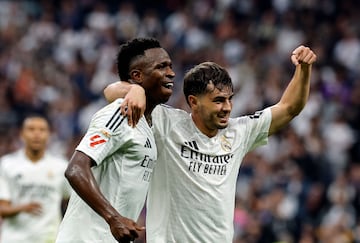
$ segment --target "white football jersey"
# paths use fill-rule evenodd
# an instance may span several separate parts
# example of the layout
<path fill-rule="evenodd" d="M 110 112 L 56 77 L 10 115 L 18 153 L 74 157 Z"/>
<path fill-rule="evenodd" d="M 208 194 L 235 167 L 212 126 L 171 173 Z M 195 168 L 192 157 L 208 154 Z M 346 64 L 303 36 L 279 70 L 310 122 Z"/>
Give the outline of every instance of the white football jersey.
<path fill-rule="evenodd" d="M 140 213 L 144 205 L 151 176 L 157 155 L 156 147 L 152 131 L 143 116 L 135 128 L 129 127 L 127 118 L 122 116 L 119 111 L 122 99 L 118 99 L 97 112 L 92 118 L 89 128 L 85 135 L 76 149 L 86 154 L 94 160 L 97 165 L 92 167 L 92 171 L 103 194 L 111 204 L 123 216 L 137 221 Z M 102 217 L 94 211 L 74 192 L 71 196 L 67 210 L 60 228 L 60 231 L 56 242 L 60 243 L 64 242 L 68 243 L 73 242 L 89 243 L 102 242 L 117 242 L 111 233 L 109 226 Z"/>
<path fill-rule="evenodd" d="M 147 243 L 177 243 L 181 242 L 202 243 L 231 243 L 233 239 L 233 222 L 236 182 L 241 162 L 246 153 L 260 145 L 266 144 L 271 120 L 271 109 L 266 109 L 253 115 L 230 119 L 228 127 L 219 131 L 217 135 L 211 138 L 200 132 L 193 122 L 190 113 L 162 105 L 158 105 L 153 112 L 154 134 L 158 149 L 158 161 L 151 181 L 148 195 L 146 224 L 147 238 Z"/>
<path fill-rule="evenodd" d="M 4 156 L 0 163 L 0 200 L 8 200 L 14 205 L 18 205 L 31 202 L 39 202 L 42 206 L 42 215 L 34 215 L 27 213 L 20 213 L 13 217 L 3 219 L 1 237 L 1 243 L 47 243 L 55 241 L 56 236 L 61 219 L 61 202 L 63 198 L 68 198 L 71 192 L 71 188 L 64 176 L 64 173 L 68 163 L 65 159 L 46 153 L 42 159 L 35 163 L 31 162 L 25 155 L 24 149 Z"/>

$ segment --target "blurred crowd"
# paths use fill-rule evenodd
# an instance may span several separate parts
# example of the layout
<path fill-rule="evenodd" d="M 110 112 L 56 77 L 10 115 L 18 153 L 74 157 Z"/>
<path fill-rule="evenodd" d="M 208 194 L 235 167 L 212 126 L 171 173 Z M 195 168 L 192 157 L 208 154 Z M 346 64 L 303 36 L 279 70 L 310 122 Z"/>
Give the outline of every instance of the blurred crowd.
<path fill-rule="evenodd" d="M 248 154 L 241 167 L 238 182 L 234 222 L 235 230 L 234 243 L 259 243 L 286 242 L 313 243 L 317 242 L 336 243 L 360 242 L 360 17 L 358 13 L 360 2 L 355 0 L 200 0 L 192 1 L 170 0 L 120 1 L 82 0 L 38 0 L 8 1 L 2 0 L 0 7 L 0 156 L 15 150 L 21 145 L 18 136 L 19 123 L 24 115 L 31 112 L 41 112 L 51 119 L 53 132 L 50 149 L 69 158 L 87 127 L 91 116 L 98 108 L 106 104 L 102 91 L 107 84 L 118 80 L 115 61 L 118 44 L 137 36 L 150 36 L 158 38 L 165 49 L 170 53 L 176 74 L 174 93 L 168 104 L 188 110 L 182 94 L 182 79 L 185 72 L 194 65 L 207 60 L 216 62 L 227 68 L 233 80 L 235 89 L 232 117 L 252 113 L 277 102 L 291 77 L 294 67 L 290 60 L 291 51 L 300 44 L 310 46 L 319 58 L 313 69 L 311 95 L 305 109 L 291 124 L 269 140 L 269 144 Z"/>

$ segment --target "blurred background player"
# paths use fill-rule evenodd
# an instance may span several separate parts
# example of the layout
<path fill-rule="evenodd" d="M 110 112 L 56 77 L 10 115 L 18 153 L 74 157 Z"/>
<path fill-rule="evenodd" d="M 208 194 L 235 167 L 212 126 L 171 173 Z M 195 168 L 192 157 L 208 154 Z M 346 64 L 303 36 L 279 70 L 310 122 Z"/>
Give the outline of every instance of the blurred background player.
<path fill-rule="evenodd" d="M 54 242 L 62 216 L 61 205 L 64 205 L 69 197 L 71 189 L 64 176 L 64 172 L 68 163 L 64 158 L 50 154 L 47 150 L 47 145 L 50 135 L 50 129 L 48 121 L 43 116 L 37 115 L 31 115 L 24 119 L 21 130 L 21 136 L 24 146 L 16 152 L 3 156 L 0 162 L 0 214 L 3 219 L 3 223 L 1 229 L 1 237 L 0 241 L 3 243 L 47 243 Z"/>

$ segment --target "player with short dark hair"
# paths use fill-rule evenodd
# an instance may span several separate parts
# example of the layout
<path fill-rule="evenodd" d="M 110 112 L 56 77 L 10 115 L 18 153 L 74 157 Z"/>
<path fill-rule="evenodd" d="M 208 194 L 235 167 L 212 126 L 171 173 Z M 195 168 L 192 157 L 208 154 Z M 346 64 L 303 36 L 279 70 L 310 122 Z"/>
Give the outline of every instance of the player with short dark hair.
<path fill-rule="evenodd" d="M 157 106 L 153 112 L 153 129 L 158 149 L 158 160 L 150 186 L 148 195 L 146 223 L 147 242 L 152 243 L 185 242 L 222 242 L 231 243 L 233 239 L 233 221 L 237 175 L 243 158 L 248 152 L 267 142 L 268 137 L 290 122 L 293 118 L 299 114 L 305 105 L 309 95 L 311 68 L 317 57 L 312 50 L 304 46 L 300 46 L 292 52 L 291 61 L 296 67 L 292 79 L 285 90 L 279 102 L 254 114 L 231 119 L 233 89 L 230 77 L 226 70 L 215 63 L 207 62 L 197 65 L 186 74 L 184 80 L 184 92 L 186 100 L 191 109 L 191 114 L 181 110 L 162 105 Z M 141 97 L 141 89 L 136 85 L 126 85 L 120 82 L 109 85 L 104 92 L 107 99 L 111 101 L 115 97 L 123 97 L 128 90 L 123 106 L 130 104 L 138 104 L 132 101 Z"/>
<path fill-rule="evenodd" d="M 172 92 L 172 80 L 174 76 L 171 60 L 167 52 L 162 48 L 157 40 L 149 38 L 137 38 L 121 45 L 117 56 L 117 60 L 119 76 L 132 83 L 137 83 L 145 90 L 146 98 L 146 104 L 145 115 L 141 117 L 136 127 L 128 126 L 127 118 L 118 112 L 123 99 L 118 99 L 98 111 L 92 118 L 88 129 L 73 155 L 65 174 L 75 192 L 72 194 L 56 243 L 84 242 L 102 242 L 106 243 L 115 242 L 129 242 L 137 238 L 143 228 L 135 223 L 144 205 L 149 183 L 157 157 L 156 145 L 151 128 L 151 112 L 155 106 L 168 100 Z"/>
<path fill-rule="evenodd" d="M 1 243 L 43 243 L 54 242 L 62 216 L 61 204 L 70 197 L 71 188 L 63 176 L 68 162 L 64 158 L 54 155 L 47 151 L 47 145 L 51 134 L 49 123 L 46 118 L 41 115 L 36 114 L 32 114 L 25 117 L 21 126 L 20 133 L 24 147 L 15 152 L 6 155 L 1 158 L 0 167 L 0 215 L 3 219 L 1 238 Z"/>

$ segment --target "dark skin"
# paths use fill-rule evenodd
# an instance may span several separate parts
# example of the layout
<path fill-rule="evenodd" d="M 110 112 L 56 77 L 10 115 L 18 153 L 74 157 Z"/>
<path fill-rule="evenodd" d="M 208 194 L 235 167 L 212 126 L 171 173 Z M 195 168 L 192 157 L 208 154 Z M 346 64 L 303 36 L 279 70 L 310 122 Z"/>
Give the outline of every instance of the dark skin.
<path fill-rule="evenodd" d="M 65 175 L 72 187 L 83 200 L 99 215 L 107 222 L 114 237 L 118 242 L 127 243 L 134 240 L 139 237 L 139 232 L 146 228 L 140 226 L 133 220 L 122 216 L 110 203 L 101 191 L 90 168 L 98 165 L 89 156 L 79 151 L 75 151 L 70 161 L 67 169 Z M 131 81 L 141 85 L 144 89 L 147 96 L 145 115 L 148 121 L 152 120 L 150 114 L 156 105 L 167 101 L 173 91 L 165 85 L 171 83 L 175 75 L 172 69 L 172 63 L 166 51 L 161 48 L 154 48 L 145 51 L 145 56 L 138 59 L 131 64 L 130 71 Z"/>
<path fill-rule="evenodd" d="M 102 216 L 109 226 L 114 238 L 120 242 L 129 242 L 138 237 L 138 231 L 143 231 L 145 227 L 141 227 L 132 220 L 128 218 L 121 216 L 113 206 L 109 202 L 102 193 L 96 181 L 90 168 L 96 165 L 94 161 L 84 153 L 77 151 L 75 151 L 70 161 L 70 163 L 65 173 L 66 178 L 69 180 L 70 184 L 80 197 L 97 213 Z"/>

